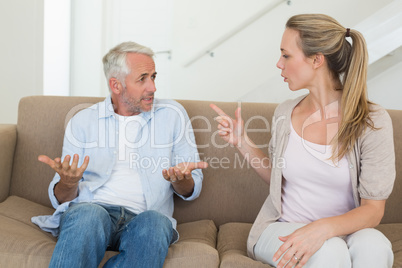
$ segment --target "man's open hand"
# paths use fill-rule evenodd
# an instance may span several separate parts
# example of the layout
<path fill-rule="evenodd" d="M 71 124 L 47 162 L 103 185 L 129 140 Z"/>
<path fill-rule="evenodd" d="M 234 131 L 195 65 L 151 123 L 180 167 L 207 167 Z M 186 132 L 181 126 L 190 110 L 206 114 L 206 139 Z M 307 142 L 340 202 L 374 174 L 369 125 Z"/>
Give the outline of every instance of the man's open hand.
<path fill-rule="evenodd" d="M 165 169 L 162 171 L 163 176 L 167 181 L 174 182 L 179 182 L 186 179 L 187 180 L 192 179 L 192 175 L 191 172 L 195 169 L 203 169 L 208 167 L 208 163 L 206 162 L 183 162 L 173 167 L 172 167 L 168 169 L 169 170 Z"/>
<path fill-rule="evenodd" d="M 88 166 L 89 160 L 89 156 L 86 156 L 82 165 L 78 168 L 79 157 L 76 153 L 73 157 L 72 165 L 70 165 L 71 155 L 66 155 L 62 163 L 60 158 L 56 158 L 53 160 L 45 155 L 39 155 L 38 160 L 48 165 L 55 171 L 60 175 L 60 182 L 66 186 L 72 188 L 78 185 L 78 183 L 82 177 L 84 172 Z"/>

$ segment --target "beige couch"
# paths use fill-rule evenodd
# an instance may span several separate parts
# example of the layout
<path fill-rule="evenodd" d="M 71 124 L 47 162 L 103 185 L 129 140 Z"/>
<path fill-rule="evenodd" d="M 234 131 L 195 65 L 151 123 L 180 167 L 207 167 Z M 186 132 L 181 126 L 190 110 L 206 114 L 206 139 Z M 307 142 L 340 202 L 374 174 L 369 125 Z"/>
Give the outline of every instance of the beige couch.
<path fill-rule="evenodd" d="M 251 225 L 268 193 L 268 186 L 263 183 L 232 146 L 227 146 L 216 134 L 216 125 L 213 119 L 216 115 L 209 107 L 209 102 L 197 101 L 178 101 L 185 107 L 192 121 L 201 158 L 209 163 L 210 167 L 204 171 L 203 191 L 197 200 L 188 202 L 176 198 L 174 216 L 178 220 L 179 242 L 171 246 L 164 267 L 270 267 L 247 257 L 246 248 L 246 241 Z M 76 111 L 103 99 L 99 98 L 77 97 L 52 97 L 36 96 L 22 99 L 20 103 L 17 125 L 0 125 L 0 267 L 47 267 L 57 240 L 50 234 L 42 231 L 30 221 L 32 216 L 50 214 L 54 211 L 50 204 L 47 191 L 48 185 L 54 174 L 51 169 L 37 160 L 38 155 L 45 154 L 54 157 L 60 156 L 65 123 Z M 381 225 L 378 227 L 392 242 L 395 255 L 394 267 L 402 267 L 402 169 L 400 165 L 402 161 L 402 111 L 389 111 L 394 125 L 397 168 L 397 176 L 394 190 L 387 203 L 386 212 Z M 242 114 L 247 125 L 249 136 L 266 150 L 269 139 L 269 126 L 276 104 L 242 103 Z M 224 110 L 232 115 L 238 103 L 216 103 Z M 102 263 L 106 261 L 114 252 L 107 252 Z"/>

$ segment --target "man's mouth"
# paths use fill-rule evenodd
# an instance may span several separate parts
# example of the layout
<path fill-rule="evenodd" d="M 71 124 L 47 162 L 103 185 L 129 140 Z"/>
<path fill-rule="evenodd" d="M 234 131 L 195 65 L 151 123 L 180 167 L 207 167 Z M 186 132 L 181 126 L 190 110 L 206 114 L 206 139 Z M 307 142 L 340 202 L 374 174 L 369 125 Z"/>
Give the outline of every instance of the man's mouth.
<path fill-rule="evenodd" d="M 153 96 L 149 96 L 149 97 L 142 98 L 143 101 L 148 102 L 153 102 L 153 98 L 155 98 Z"/>

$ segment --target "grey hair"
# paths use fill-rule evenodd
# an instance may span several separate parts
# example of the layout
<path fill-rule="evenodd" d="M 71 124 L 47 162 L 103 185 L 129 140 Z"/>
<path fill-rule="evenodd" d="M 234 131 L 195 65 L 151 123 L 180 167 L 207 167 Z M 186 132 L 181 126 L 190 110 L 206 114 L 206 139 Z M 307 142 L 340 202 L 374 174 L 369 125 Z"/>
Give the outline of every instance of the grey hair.
<path fill-rule="evenodd" d="M 125 88 L 125 78 L 131 71 L 127 65 L 126 58 L 128 53 L 136 53 L 143 54 L 149 56 L 153 59 L 154 52 L 149 48 L 134 42 L 128 41 L 130 42 L 124 42 L 120 44 L 109 50 L 109 51 L 102 59 L 105 76 L 108 81 L 113 77 L 118 79 L 122 84 Z"/>

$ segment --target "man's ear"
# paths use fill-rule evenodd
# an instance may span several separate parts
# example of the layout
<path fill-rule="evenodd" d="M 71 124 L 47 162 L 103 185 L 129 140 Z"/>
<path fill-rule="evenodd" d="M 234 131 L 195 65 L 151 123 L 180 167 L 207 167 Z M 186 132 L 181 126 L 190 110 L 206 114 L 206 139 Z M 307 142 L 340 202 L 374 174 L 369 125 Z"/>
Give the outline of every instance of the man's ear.
<path fill-rule="evenodd" d="M 325 57 L 322 53 L 318 53 L 313 56 L 313 68 L 316 69 L 323 65 L 325 61 Z"/>
<path fill-rule="evenodd" d="M 111 90 L 114 94 L 119 95 L 121 92 L 122 87 L 120 81 L 117 79 L 113 77 L 109 79 L 109 86 Z"/>

